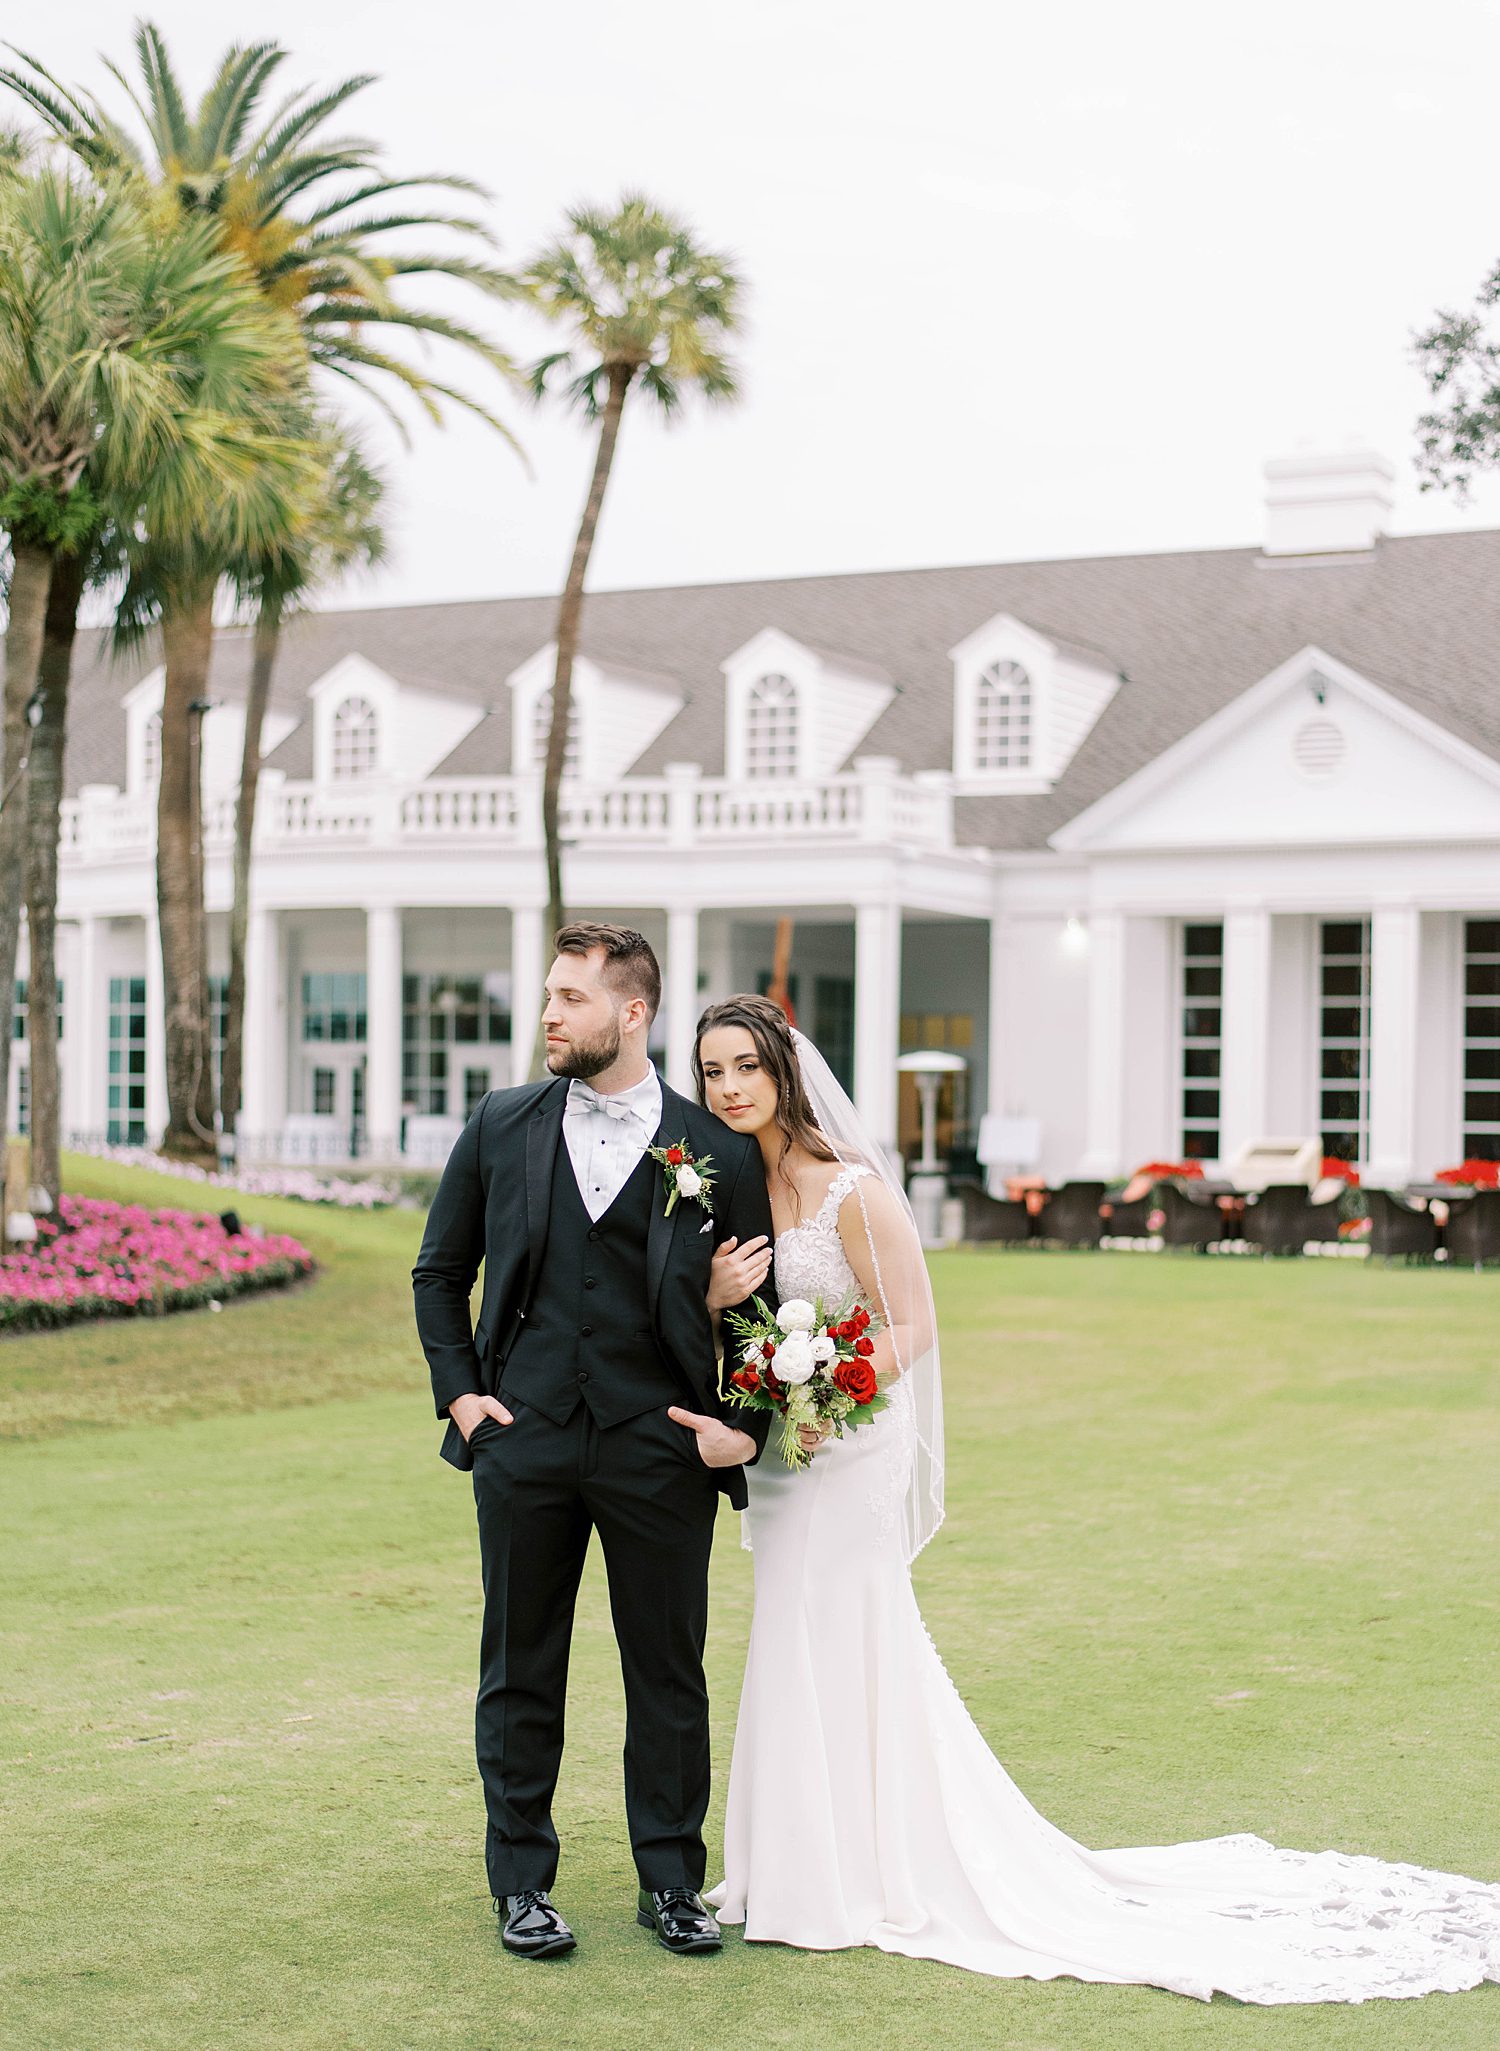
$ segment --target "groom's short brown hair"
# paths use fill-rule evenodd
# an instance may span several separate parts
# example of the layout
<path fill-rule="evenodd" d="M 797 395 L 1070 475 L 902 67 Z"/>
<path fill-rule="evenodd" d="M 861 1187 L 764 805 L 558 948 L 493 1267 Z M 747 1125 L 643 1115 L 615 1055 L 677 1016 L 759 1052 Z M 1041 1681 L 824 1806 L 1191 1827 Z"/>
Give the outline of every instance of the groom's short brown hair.
<path fill-rule="evenodd" d="M 653 1020 L 659 1010 L 661 998 L 661 973 L 654 951 L 642 934 L 634 929 L 603 923 L 580 921 L 563 926 L 554 936 L 555 953 L 582 957 L 602 948 L 606 957 L 602 979 L 609 988 L 628 997 L 643 997 Z"/>

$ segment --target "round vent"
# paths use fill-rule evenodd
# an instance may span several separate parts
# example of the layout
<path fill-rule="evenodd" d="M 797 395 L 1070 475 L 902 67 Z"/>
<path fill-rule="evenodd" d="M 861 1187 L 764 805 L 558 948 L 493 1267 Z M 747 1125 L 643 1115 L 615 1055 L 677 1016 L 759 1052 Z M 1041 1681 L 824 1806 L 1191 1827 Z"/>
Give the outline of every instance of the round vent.
<path fill-rule="evenodd" d="M 1309 779 L 1324 780 L 1331 778 L 1341 766 L 1346 753 L 1346 741 L 1341 729 L 1328 719 L 1314 719 L 1303 724 L 1294 736 L 1292 748 L 1295 763 L 1300 772 Z"/>

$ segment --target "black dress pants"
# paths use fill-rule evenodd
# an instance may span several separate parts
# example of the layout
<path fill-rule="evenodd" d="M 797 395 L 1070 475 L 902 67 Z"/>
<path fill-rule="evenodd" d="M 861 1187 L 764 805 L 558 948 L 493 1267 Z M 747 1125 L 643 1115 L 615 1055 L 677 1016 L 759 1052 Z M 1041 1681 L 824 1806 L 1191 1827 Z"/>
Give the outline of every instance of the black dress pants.
<path fill-rule="evenodd" d="M 651 1891 L 680 1886 L 702 1889 L 707 1866 L 702 1830 L 710 1789 L 708 1702 L 702 1663 L 708 1604 L 708 1567 L 718 1499 L 715 1477 L 700 1459 L 694 1434 L 658 1409 L 603 1430 L 582 1404 L 561 1427 L 502 1391 L 515 1422 L 482 1421 L 471 1438 L 485 1599 L 475 1747 L 487 1808 L 486 1864 L 494 1896 L 552 1887 L 559 1855 L 551 1808 L 563 1748 L 566 1683 L 575 1600 L 592 1528 L 600 1532 L 627 1706 L 624 1776 L 628 1825 L 640 1884 Z"/>

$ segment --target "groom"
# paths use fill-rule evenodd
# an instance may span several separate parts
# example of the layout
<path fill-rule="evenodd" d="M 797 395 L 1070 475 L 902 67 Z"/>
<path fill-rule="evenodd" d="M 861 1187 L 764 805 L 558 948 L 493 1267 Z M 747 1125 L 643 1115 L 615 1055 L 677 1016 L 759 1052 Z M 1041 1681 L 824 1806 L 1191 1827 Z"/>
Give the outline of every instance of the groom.
<path fill-rule="evenodd" d="M 744 1465 L 759 1457 L 768 1418 L 747 1412 L 748 1431 L 723 1421 L 714 1329 L 705 1299 L 715 1244 L 773 1231 L 759 1147 L 661 1083 L 645 1051 L 662 986 L 657 961 L 645 938 L 628 928 L 579 922 L 558 932 L 543 1014 L 549 1080 L 488 1094 L 456 1143 L 432 1206 L 413 1276 L 417 1323 L 440 1417 L 448 1418 L 442 1456 L 474 1475 L 485 1598 L 475 1742 L 488 1815 L 486 1866 L 507 1949 L 534 1959 L 572 1950 L 575 1938 L 550 1899 L 559 1850 L 550 1810 L 563 1746 L 566 1679 L 575 1599 L 592 1529 L 599 1531 L 627 1699 L 625 1800 L 640 1889 L 638 1920 L 674 1952 L 717 1949 L 720 1930 L 700 1898 L 707 1858 L 701 1832 L 710 1786 L 708 1706 L 703 1670 L 709 1557 L 719 1492 L 745 1506 Z M 681 1147 L 704 1167 L 702 1197 L 680 1196 L 667 1216 L 669 1170 L 647 1150 Z M 482 1262 L 484 1279 L 477 1329 L 470 1325 L 470 1295 Z"/>

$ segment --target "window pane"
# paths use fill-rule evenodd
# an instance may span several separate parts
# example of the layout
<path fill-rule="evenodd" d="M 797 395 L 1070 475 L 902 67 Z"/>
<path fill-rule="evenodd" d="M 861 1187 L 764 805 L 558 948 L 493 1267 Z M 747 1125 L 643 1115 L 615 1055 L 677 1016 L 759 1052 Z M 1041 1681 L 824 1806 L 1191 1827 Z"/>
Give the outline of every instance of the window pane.
<path fill-rule="evenodd" d="M 1184 1074 L 1188 1077 L 1218 1077 L 1220 1073 L 1221 1053 L 1217 1047 L 1189 1047 L 1184 1050 Z"/>
<path fill-rule="evenodd" d="M 1367 951 L 1365 942 L 1366 930 L 1364 922 L 1325 922 L 1323 928 L 1323 952 L 1325 956 L 1346 955 L 1360 956 Z"/>
<path fill-rule="evenodd" d="M 1220 997 L 1222 988 L 1222 969 L 1218 966 L 1190 966 L 1185 967 L 1184 978 L 1184 990 L 1187 997 Z"/>

